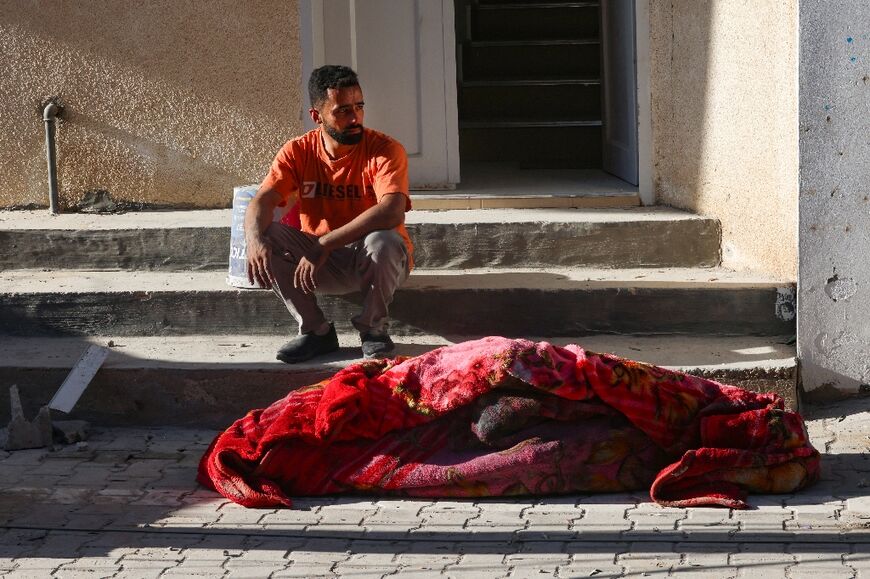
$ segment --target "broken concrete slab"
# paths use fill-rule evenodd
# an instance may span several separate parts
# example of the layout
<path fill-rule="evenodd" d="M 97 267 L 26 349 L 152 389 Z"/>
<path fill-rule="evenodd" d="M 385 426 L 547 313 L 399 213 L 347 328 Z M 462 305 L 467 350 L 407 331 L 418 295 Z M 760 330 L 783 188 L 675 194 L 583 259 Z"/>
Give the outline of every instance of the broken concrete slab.
<path fill-rule="evenodd" d="M 70 412 L 97 372 L 109 354 L 109 349 L 100 345 L 92 344 L 83 353 L 51 400 L 48 405 L 50 409 L 66 413 Z"/>
<path fill-rule="evenodd" d="M 6 439 L 4 447 L 6 451 L 40 448 L 46 447 L 52 443 L 52 429 L 50 412 L 48 408 L 44 406 L 40 408 L 34 420 L 30 421 L 25 418 L 17 385 L 12 385 L 9 390 L 10 409 L 11 418 L 6 430 Z"/>
<path fill-rule="evenodd" d="M 83 442 L 87 440 L 90 429 L 90 423 L 83 420 L 57 420 L 52 422 L 54 442 L 68 445 Z"/>

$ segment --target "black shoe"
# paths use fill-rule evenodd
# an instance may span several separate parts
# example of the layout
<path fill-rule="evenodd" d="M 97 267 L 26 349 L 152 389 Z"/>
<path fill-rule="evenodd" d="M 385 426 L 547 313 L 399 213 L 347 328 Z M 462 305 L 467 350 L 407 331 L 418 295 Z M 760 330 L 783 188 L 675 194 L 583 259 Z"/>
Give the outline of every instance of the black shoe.
<path fill-rule="evenodd" d="M 382 358 L 388 353 L 394 350 L 395 346 L 389 335 L 385 333 L 381 335 L 374 334 L 370 332 L 360 333 L 363 357 L 367 359 L 378 358 Z"/>
<path fill-rule="evenodd" d="M 290 364 L 298 363 L 326 354 L 333 352 L 339 349 L 337 335 L 333 324 L 330 324 L 329 332 L 321 337 L 312 331 L 298 336 L 280 348 L 276 356 L 278 360 Z"/>

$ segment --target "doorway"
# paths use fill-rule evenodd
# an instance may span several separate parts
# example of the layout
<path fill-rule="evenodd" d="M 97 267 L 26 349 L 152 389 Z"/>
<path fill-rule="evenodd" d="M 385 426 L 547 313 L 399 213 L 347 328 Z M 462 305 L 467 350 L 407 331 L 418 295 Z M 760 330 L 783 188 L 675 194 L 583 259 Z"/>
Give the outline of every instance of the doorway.
<path fill-rule="evenodd" d="M 312 68 L 327 63 L 344 63 L 356 68 L 364 80 L 367 104 L 366 123 L 399 139 L 407 149 L 412 190 L 431 191 L 433 196 L 474 197 L 478 192 L 514 190 L 517 196 L 533 191 L 544 195 L 578 198 L 592 194 L 634 195 L 635 203 L 652 204 L 648 24 L 649 0 L 605 0 L 595 1 L 525 0 L 299 0 L 303 87 Z M 610 151 L 625 151 L 639 166 L 639 187 L 603 171 Z M 622 50 L 617 57 L 607 59 L 609 40 L 619 40 Z M 622 64 L 623 76 L 600 73 L 610 63 Z M 616 7 L 629 24 L 607 16 L 609 9 Z M 614 112 L 616 103 L 640 117 Z M 475 170 L 476 163 L 488 163 L 484 170 Z M 460 101 L 465 109 L 461 117 L 457 112 Z M 463 122 L 461 148 L 459 118 Z M 607 34 L 608 26 L 619 34 Z"/>
<path fill-rule="evenodd" d="M 637 192 L 638 176 L 637 93 L 635 10 L 634 0 L 573 1 L 569 0 L 454 0 L 459 139 L 462 180 L 461 189 L 495 188 L 489 181 L 541 184 L 542 194 L 560 193 L 581 195 Z"/>

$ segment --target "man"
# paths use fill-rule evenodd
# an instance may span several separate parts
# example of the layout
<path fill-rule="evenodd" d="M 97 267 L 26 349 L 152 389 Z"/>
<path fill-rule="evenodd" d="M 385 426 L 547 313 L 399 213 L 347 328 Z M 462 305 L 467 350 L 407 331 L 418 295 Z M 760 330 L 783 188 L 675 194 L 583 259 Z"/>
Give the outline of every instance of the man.
<path fill-rule="evenodd" d="M 250 282 L 273 290 L 282 298 L 299 325 L 299 335 L 280 349 L 276 358 L 287 363 L 298 363 L 339 349 L 335 329 L 318 306 L 314 293 L 363 292 L 363 311 L 351 319 L 359 333 L 365 358 L 381 357 L 395 348 L 387 332 L 388 307 L 395 291 L 407 277 L 412 266 L 412 245 L 404 225 L 404 215 L 410 208 L 406 153 L 401 145 L 391 137 L 364 127 L 364 100 L 357 76 L 349 67 L 330 65 L 313 70 L 309 82 L 310 116 L 319 127 L 285 144 L 276 156 L 268 174 L 249 205 L 245 217 L 248 275 Z M 275 207 L 289 205 L 299 212 L 299 230 L 273 221 Z"/>

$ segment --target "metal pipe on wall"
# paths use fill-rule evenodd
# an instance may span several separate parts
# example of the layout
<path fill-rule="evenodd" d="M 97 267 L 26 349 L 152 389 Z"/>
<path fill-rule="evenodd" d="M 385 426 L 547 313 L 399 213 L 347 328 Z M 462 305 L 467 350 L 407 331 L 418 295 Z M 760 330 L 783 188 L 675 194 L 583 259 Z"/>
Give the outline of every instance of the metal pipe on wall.
<path fill-rule="evenodd" d="M 46 147 L 49 182 L 49 197 L 50 211 L 53 216 L 59 214 L 56 150 L 55 137 L 55 126 L 56 118 L 62 109 L 59 105 L 53 102 L 49 102 L 45 107 L 43 111 L 43 119 L 45 123 Z"/>

